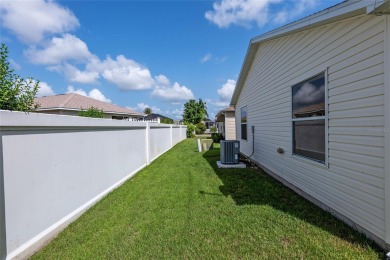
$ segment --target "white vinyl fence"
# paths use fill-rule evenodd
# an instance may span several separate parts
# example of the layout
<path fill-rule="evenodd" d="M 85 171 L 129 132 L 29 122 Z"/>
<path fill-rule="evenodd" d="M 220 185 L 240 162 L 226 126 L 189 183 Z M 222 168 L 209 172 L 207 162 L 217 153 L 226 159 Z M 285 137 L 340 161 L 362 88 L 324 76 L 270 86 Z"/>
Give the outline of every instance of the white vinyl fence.
<path fill-rule="evenodd" d="M 26 258 L 54 236 L 68 224 L 108 193 L 186 137 L 186 127 L 144 122 L 135 122 L 41 114 L 0 111 L 0 259 Z"/>

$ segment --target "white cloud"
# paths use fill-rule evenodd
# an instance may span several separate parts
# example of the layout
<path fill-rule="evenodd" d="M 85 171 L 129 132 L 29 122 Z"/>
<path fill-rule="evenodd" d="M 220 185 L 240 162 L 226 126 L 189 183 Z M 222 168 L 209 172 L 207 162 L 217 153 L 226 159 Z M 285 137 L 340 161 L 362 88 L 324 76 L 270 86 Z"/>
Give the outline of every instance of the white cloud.
<path fill-rule="evenodd" d="M 9 62 L 11 66 L 14 70 L 20 70 L 21 68 L 21 66 L 16 62 L 12 59 L 10 57 Z"/>
<path fill-rule="evenodd" d="M 177 108 L 175 109 L 170 111 L 168 110 L 164 111 L 165 114 L 173 118 L 178 119 L 182 119 L 183 109 L 184 108 L 179 109 Z"/>
<path fill-rule="evenodd" d="M 224 57 L 216 57 L 215 60 L 220 63 L 226 62 L 225 61 L 229 58 L 226 56 L 222 56 Z"/>
<path fill-rule="evenodd" d="M 325 86 L 324 85 L 318 86 L 305 82 L 294 95 L 293 98 L 295 104 L 305 104 L 305 105 L 314 103 L 320 101 L 324 99 Z"/>
<path fill-rule="evenodd" d="M 129 109 L 141 112 L 143 112 L 145 108 L 150 108 L 152 109 L 152 113 L 155 113 L 160 114 L 162 112 L 161 109 L 155 106 L 151 106 L 147 104 L 143 103 L 138 103 L 136 107 L 128 107 Z"/>
<path fill-rule="evenodd" d="M 88 94 L 82 89 L 76 89 L 78 90 L 74 89 L 74 87 L 72 86 L 68 86 L 67 89 L 66 94 L 74 93 L 84 96 L 88 96 Z"/>
<path fill-rule="evenodd" d="M 294 6 L 289 8 L 284 8 L 276 14 L 274 18 L 273 17 L 273 22 L 277 23 L 278 24 L 286 23 L 288 21 L 301 14 L 306 10 L 314 8 L 316 3 L 315 0 L 298 0 L 300 1 L 296 1 Z"/>
<path fill-rule="evenodd" d="M 217 102 L 213 102 L 212 104 L 217 107 L 227 107 L 229 106 L 229 102 L 219 101 L 215 101 Z"/>
<path fill-rule="evenodd" d="M 165 85 L 165 86 L 170 84 L 170 82 L 168 78 L 164 75 L 160 75 L 155 77 L 156 81 L 156 84 L 160 84 Z"/>
<path fill-rule="evenodd" d="M 49 34 L 63 33 L 74 29 L 79 26 L 79 21 L 70 10 L 50 0 L 36 0 L 32 1 L 8 0 L 2 0 L 0 7 L 0 20 L 3 27 L 8 29 L 14 33 L 21 41 L 28 43 L 37 43 L 41 41 L 46 34 L 51 33 Z"/>
<path fill-rule="evenodd" d="M 50 96 L 55 95 L 55 93 L 52 88 L 53 87 L 49 86 L 46 82 L 39 82 L 38 88 L 37 97 Z"/>
<path fill-rule="evenodd" d="M 211 53 L 207 53 L 207 54 L 201 57 L 200 61 L 201 63 L 205 63 L 209 61 L 212 57 L 212 54 Z"/>
<path fill-rule="evenodd" d="M 93 83 L 97 83 L 100 77 L 124 90 L 143 90 L 152 88 L 156 83 L 165 84 L 169 84 L 169 80 L 163 75 L 156 76 L 156 81 L 152 78 L 150 71 L 145 67 L 130 59 L 128 59 L 122 55 L 117 56 L 115 60 L 108 56 L 105 60 L 101 60 L 97 57 L 89 53 L 89 51 L 84 53 L 86 55 L 79 55 L 80 59 L 85 56 L 85 69 L 81 70 L 77 67 L 67 62 L 57 65 L 49 67 L 49 70 L 54 70 L 64 74 L 69 81 L 74 82 L 88 84 Z M 56 60 L 52 59 L 52 64 Z M 59 61 L 62 59 L 56 59 Z"/>
<path fill-rule="evenodd" d="M 176 82 L 172 85 L 170 85 L 170 80 L 164 75 L 160 75 L 155 77 L 155 81 L 154 90 L 151 92 L 152 96 L 155 96 L 171 102 L 174 105 L 182 105 L 182 101 L 183 101 L 194 98 L 192 91 L 188 88 L 184 86 L 180 86 L 180 84 Z"/>
<path fill-rule="evenodd" d="M 155 106 L 151 106 L 142 102 L 140 103 L 139 103 L 134 107 L 126 107 L 129 109 L 140 112 L 143 112 L 145 108 L 151 108 L 153 113 L 155 113 L 173 117 L 177 119 L 181 119 L 182 118 L 183 110 L 182 108 L 180 109 L 177 108 L 173 110 L 164 110 L 164 111 L 159 108 Z"/>
<path fill-rule="evenodd" d="M 156 96 L 169 101 L 176 101 L 192 99 L 194 98 L 192 91 L 188 88 L 184 86 L 180 86 L 179 83 L 175 82 L 172 87 L 166 86 L 156 86 L 156 88 L 151 92 L 152 96 Z"/>
<path fill-rule="evenodd" d="M 305 11 L 314 7 L 316 1 L 312 0 L 298 0 L 294 1 L 272 0 L 222 0 L 218 2 L 214 2 L 212 11 L 207 11 L 205 14 L 205 18 L 216 25 L 221 28 L 226 28 L 232 25 L 249 26 L 253 23 L 255 23 L 260 27 L 264 25 L 271 20 L 277 23 L 282 23 L 299 15 Z M 272 12 L 273 9 L 283 10 L 275 13 Z M 280 5 L 276 8 L 270 8 L 271 5 Z"/>
<path fill-rule="evenodd" d="M 180 119 L 182 118 L 183 110 L 184 109 L 176 109 L 170 112 L 170 114 L 172 114 L 176 119 Z"/>
<path fill-rule="evenodd" d="M 102 94 L 100 90 L 96 89 L 96 88 L 91 90 L 87 95 L 87 92 L 85 90 L 81 89 L 76 89 L 72 86 L 68 86 L 66 93 L 66 94 L 75 93 L 80 95 L 85 96 L 101 101 L 109 103 L 111 103 L 111 100 L 107 98 Z"/>
<path fill-rule="evenodd" d="M 108 81 L 116 85 L 123 90 L 140 90 L 149 89 L 154 85 L 154 80 L 151 75 L 150 71 L 145 67 L 130 59 L 128 59 L 122 55 L 118 55 L 114 61 L 111 57 L 109 57 L 102 61 L 93 61 L 87 65 L 87 70 L 100 72 L 103 78 Z"/>
<path fill-rule="evenodd" d="M 88 95 L 90 97 L 97 100 L 109 103 L 111 103 L 111 100 L 105 97 L 99 90 L 95 88 L 96 89 L 91 90 Z"/>
<path fill-rule="evenodd" d="M 236 85 L 236 81 L 231 79 L 228 79 L 226 83 L 219 89 L 218 90 L 218 94 L 221 100 L 226 101 L 230 101 L 230 100 L 232 96 Z"/>
<path fill-rule="evenodd" d="M 225 62 L 228 58 L 227 56 L 219 57 L 214 56 L 210 53 L 207 53 L 207 54 L 201 57 L 200 59 L 200 63 L 202 63 L 202 64 L 207 62 L 212 61 L 219 63 L 221 63 Z"/>
<path fill-rule="evenodd" d="M 61 37 L 54 37 L 48 42 L 44 43 L 44 47 L 39 49 L 34 46 L 30 47 L 25 53 L 30 62 L 37 64 L 43 64 L 47 65 L 54 64 L 59 64 L 65 61 L 73 60 L 74 61 L 86 61 L 93 58 L 93 56 L 88 49 L 87 44 L 75 36 L 70 34 L 65 34 Z"/>
<path fill-rule="evenodd" d="M 176 109 L 170 112 L 172 115 L 180 115 L 180 117 L 183 113 L 183 109 Z"/>
<path fill-rule="evenodd" d="M 142 111 L 146 108 L 150 108 L 150 106 L 144 103 L 138 103 L 136 108 L 135 109 L 135 110 L 139 110 Z"/>
<path fill-rule="evenodd" d="M 69 64 L 65 64 L 65 65 L 61 67 L 61 69 L 65 74 L 67 79 L 72 82 L 87 84 L 97 83 L 99 78 L 100 77 L 98 72 L 94 71 L 82 71 L 78 69 L 78 68 L 74 66 Z"/>

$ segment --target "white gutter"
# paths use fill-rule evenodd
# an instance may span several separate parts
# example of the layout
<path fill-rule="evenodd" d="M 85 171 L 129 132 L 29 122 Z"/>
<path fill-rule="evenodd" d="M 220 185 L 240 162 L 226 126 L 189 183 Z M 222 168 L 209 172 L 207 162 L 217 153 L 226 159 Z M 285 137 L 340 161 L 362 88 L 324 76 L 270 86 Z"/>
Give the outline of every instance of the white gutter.
<path fill-rule="evenodd" d="M 314 14 L 301 19 L 295 22 L 291 23 L 269 32 L 256 37 L 251 40 L 251 43 L 261 42 L 275 38 L 281 37 L 287 34 L 291 34 L 300 31 L 319 26 L 351 17 L 363 14 L 367 14 L 369 8 L 377 8 L 386 2 L 386 0 L 369 1 L 365 0 L 359 1 L 355 1 L 347 1 Z"/>

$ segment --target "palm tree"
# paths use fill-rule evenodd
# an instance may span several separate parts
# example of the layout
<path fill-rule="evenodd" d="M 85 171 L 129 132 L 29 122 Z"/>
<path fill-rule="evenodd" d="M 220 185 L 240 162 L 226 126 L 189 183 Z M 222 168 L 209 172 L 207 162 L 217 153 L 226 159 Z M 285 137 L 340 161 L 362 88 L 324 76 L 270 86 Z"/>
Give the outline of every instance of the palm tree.
<path fill-rule="evenodd" d="M 148 107 L 146 108 L 145 108 L 143 112 L 145 112 L 143 113 L 148 115 L 152 113 L 152 109 Z"/>

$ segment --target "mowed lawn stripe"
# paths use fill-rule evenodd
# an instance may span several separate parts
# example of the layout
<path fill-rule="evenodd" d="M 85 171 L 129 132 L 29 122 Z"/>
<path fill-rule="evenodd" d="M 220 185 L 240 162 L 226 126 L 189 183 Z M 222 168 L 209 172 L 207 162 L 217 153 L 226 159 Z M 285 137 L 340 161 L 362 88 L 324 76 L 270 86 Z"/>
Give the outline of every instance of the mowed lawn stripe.
<path fill-rule="evenodd" d="M 69 226 L 44 248 L 31 258 L 36 259 L 145 259 L 168 258 L 201 259 L 214 258 L 223 259 L 294 258 L 317 259 L 374 259 L 383 258 L 385 252 L 362 235 L 296 194 L 260 170 L 256 169 L 218 169 L 215 162 L 219 159 L 219 148 L 202 154 L 196 151 L 197 146 L 195 139 L 189 139 L 180 143 L 157 159 L 120 187 L 108 195 Z"/>

